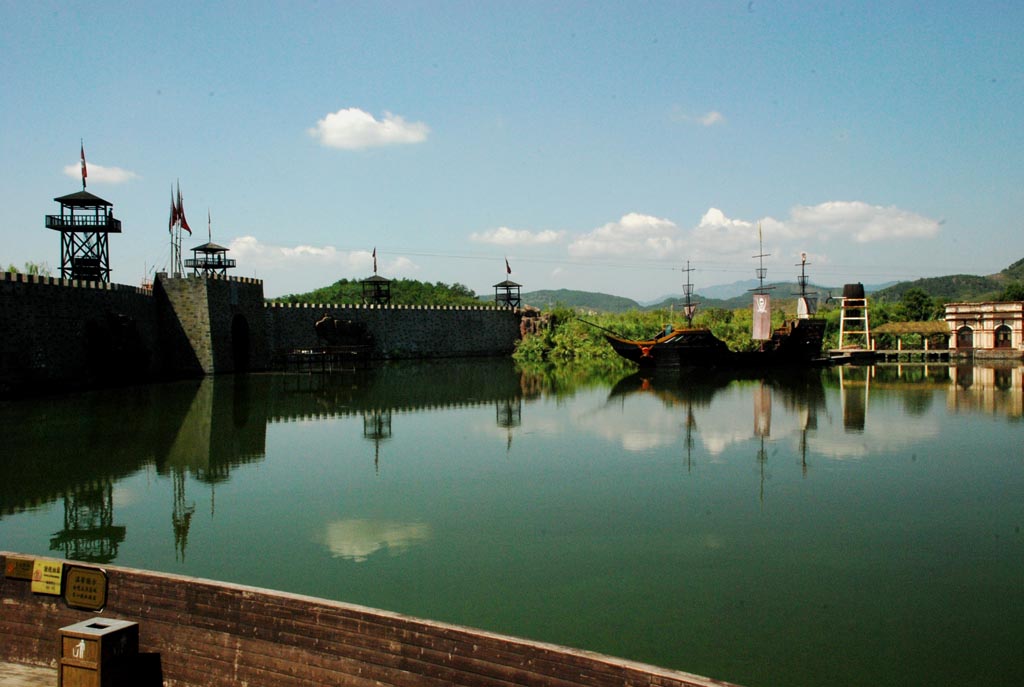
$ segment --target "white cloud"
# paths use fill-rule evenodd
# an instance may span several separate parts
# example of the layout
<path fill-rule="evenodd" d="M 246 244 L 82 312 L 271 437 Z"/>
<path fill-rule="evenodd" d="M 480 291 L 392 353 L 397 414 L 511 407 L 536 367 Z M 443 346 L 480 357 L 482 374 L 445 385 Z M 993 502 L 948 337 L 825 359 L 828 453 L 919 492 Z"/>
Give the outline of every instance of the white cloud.
<path fill-rule="evenodd" d="M 718 111 L 710 111 L 696 119 L 703 126 L 708 127 L 724 123 L 726 118 Z"/>
<path fill-rule="evenodd" d="M 117 167 L 107 167 L 87 161 L 87 183 L 94 183 L 121 184 L 139 178 L 136 173 Z M 80 161 L 63 167 L 63 173 L 67 176 L 81 180 L 81 170 Z"/>
<path fill-rule="evenodd" d="M 682 237 L 678 228 L 672 221 L 638 213 L 629 213 L 616 222 L 609 223 L 575 239 L 568 247 L 569 254 L 574 257 L 631 256 L 640 256 L 650 258 L 665 258 L 678 251 Z"/>
<path fill-rule="evenodd" d="M 785 223 L 794 236 L 818 236 L 822 238 L 845 235 L 860 243 L 891 239 L 928 238 L 935 236 L 939 232 L 940 221 L 892 206 L 886 207 L 871 205 L 858 201 L 830 201 L 814 206 L 795 206 L 790 212 L 790 218 Z"/>
<path fill-rule="evenodd" d="M 710 127 L 726 123 L 726 117 L 720 112 L 716 110 L 712 110 L 700 115 L 694 115 L 683 112 L 677 108 L 672 115 L 672 119 L 679 122 L 694 124 L 706 127 Z"/>
<path fill-rule="evenodd" d="M 315 127 L 308 130 L 309 134 L 328 147 L 350 150 L 355 150 L 386 145 L 419 143 L 425 141 L 429 132 L 429 127 L 421 122 L 407 122 L 400 116 L 385 111 L 383 120 L 378 120 L 368 113 L 357 108 L 345 108 L 327 115 L 318 121 Z"/>
<path fill-rule="evenodd" d="M 372 252 L 366 250 L 344 251 L 331 246 L 315 246 L 311 245 L 283 246 L 263 243 L 251 235 L 233 238 L 227 246 L 241 269 L 247 274 L 253 274 L 268 284 L 272 283 L 276 294 L 300 293 L 319 288 L 343 278 L 360 278 L 372 274 L 373 266 Z M 411 277 L 420 267 L 411 260 L 403 256 L 384 256 L 378 251 L 378 273 L 385 273 L 388 278 Z"/>
<path fill-rule="evenodd" d="M 506 227 L 500 227 L 482 232 L 475 232 L 470 235 L 470 240 L 478 243 L 482 243 L 505 246 L 515 246 L 544 245 L 558 242 L 564 236 L 564 232 L 548 230 L 534 232 L 527 230 L 517 230 Z"/>

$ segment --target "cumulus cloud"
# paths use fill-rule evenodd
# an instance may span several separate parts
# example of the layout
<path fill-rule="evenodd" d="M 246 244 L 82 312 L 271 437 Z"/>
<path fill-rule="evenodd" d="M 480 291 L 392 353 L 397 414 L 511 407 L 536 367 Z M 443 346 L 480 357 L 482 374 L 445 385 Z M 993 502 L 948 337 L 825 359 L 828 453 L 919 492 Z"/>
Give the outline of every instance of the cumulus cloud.
<path fill-rule="evenodd" d="M 938 233 L 941 222 L 900 208 L 879 206 L 857 201 L 830 201 L 812 206 L 794 206 L 785 219 L 766 217 L 756 220 L 733 219 L 717 208 L 709 208 L 693 231 L 692 244 L 707 252 L 721 254 L 741 248 L 745 250 L 758 245 L 758 225 L 765 240 L 765 249 L 769 250 L 769 244 L 827 242 L 834 239 L 845 239 L 859 243 L 914 238 L 930 238 Z"/>
<path fill-rule="evenodd" d="M 87 162 L 87 183 L 121 184 L 139 178 L 136 173 L 117 167 L 108 167 L 96 164 L 92 162 Z M 81 166 L 79 161 L 63 167 L 63 173 L 67 176 L 81 180 Z"/>
<path fill-rule="evenodd" d="M 858 201 L 832 201 L 813 206 L 795 206 L 790 213 L 790 217 L 785 223 L 793 234 L 809 236 L 816 235 L 825 237 L 845 235 L 860 243 L 891 239 L 930 238 L 938 233 L 941 222 L 912 212 L 891 206 L 887 207 L 872 205 Z"/>
<path fill-rule="evenodd" d="M 475 232 L 470 235 L 470 240 L 479 243 L 506 246 L 544 245 L 558 242 L 564 236 L 564 232 L 548 230 L 534 232 L 527 230 L 517 230 L 506 227 L 501 227 L 480 232 Z"/>
<path fill-rule="evenodd" d="M 342 278 L 351 278 L 372 273 L 373 265 L 372 250 L 343 251 L 333 246 L 317 246 L 305 244 L 294 246 L 286 246 L 264 243 L 251 236 L 241 236 L 232 240 L 228 245 L 232 257 L 237 259 L 239 265 L 252 270 L 255 275 L 266 280 L 271 278 L 280 293 L 300 293 L 332 283 Z M 413 275 L 420 267 L 404 256 L 388 257 L 378 251 L 378 268 L 390 277 L 408 277 Z"/>
<path fill-rule="evenodd" d="M 651 258 L 663 258 L 669 256 L 678 250 L 681 239 L 679 228 L 669 220 L 639 213 L 628 213 L 617 221 L 609 223 L 575 239 L 568 247 L 569 254 L 574 257 L 631 256 L 643 256 Z"/>
<path fill-rule="evenodd" d="M 411 144 L 425 141 L 429 132 L 429 127 L 421 122 L 408 122 L 400 116 L 385 111 L 383 118 L 379 120 L 370 114 L 358 108 L 343 108 L 320 119 L 314 127 L 307 131 L 324 146 L 348 150 L 353 150 L 397 144 Z"/>

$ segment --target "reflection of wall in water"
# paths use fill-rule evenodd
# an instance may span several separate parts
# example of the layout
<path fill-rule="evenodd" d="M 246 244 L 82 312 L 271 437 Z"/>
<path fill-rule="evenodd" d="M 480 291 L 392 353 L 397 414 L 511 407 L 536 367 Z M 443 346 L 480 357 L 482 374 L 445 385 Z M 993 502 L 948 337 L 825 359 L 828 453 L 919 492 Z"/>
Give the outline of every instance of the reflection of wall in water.
<path fill-rule="evenodd" d="M 973 411 L 1017 417 L 1024 417 L 1024 367 L 951 366 L 950 372 L 953 382 L 948 389 L 947 406 L 953 412 Z"/>

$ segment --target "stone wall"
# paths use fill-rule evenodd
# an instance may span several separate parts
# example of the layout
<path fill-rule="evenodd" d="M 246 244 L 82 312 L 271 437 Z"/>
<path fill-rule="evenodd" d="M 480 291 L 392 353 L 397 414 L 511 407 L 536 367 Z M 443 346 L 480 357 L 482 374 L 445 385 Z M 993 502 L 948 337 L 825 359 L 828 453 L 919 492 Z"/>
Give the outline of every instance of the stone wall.
<path fill-rule="evenodd" d="M 302 306 L 266 305 L 261 281 L 253 279 L 157 276 L 152 291 L 120 285 L 65 280 L 3 273 L 0 279 L 0 395 L 15 395 L 222 373 L 264 370 L 293 350 L 323 347 L 313 325 L 325 315 L 362 324 L 373 340 L 372 357 L 388 359 L 493 356 L 510 355 L 520 334 L 516 310 L 491 306 L 453 307 L 332 305 Z"/>
<path fill-rule="evenodd" d="M 142 381 L 158 376 L 162 370 L 164 350 L 152 294 L 142 289 L 106 283 L 83 282 L 2 272 L 0 276 L 0 393 L 24 393 Z"/>
<path fill-rule="evenodd" d="M 99 616 L 139 623 L 140 669 L 157 678 L 149 683 L 139 674 L 124 684 L 161 684 L 171 687 L 234 687 L 238 685 L 285 687 L 328 685 L 419 687 L 507 687 L 511 685 L 618 687 L 643 684 L 670 687 L 725 685 L 705 678 L 592 653 L 321 599 L 173 575 L 107 566 L 107 605 L 101 614 L 71 609 L 57 597 L 31 593 L 29 581 L 0 577 L 0 661 L 57 666 L 60 628 Z M 0 553 L 0 566 L 11 555 Z"/>
<path fill-rule="evenodd" d="M 374 356 L 393 359 L 415 358 L 511 355 L 519 335 L 518 317 L 513 309 L 487 306 L 374 306 L 331 304 L 327 305 L 291 305 L 271 304 L 266 307 L 271 355 L 280 355 L 290 350 L 314 348 L 325 344 L 317 336 L 313 324 L 327 314 L 337 319 L 363 323 L 374 340 Z"/>
<path fill-rule="evenodd" d="M 243 278 L 194 277 L 171 278 L 159 273 L 154 285 L 163 333 L 171 343 L 167 364 L 172 373 L 178 375 L 207 374 L 267 369 L 269 365 L 262 281 Z"/>

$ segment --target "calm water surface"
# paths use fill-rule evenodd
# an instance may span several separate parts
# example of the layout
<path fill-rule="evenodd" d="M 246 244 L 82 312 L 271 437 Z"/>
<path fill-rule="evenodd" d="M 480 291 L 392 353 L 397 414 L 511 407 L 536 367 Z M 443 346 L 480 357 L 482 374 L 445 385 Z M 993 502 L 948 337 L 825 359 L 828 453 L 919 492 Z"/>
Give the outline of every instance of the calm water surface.
<path fill-rule="evenodd" d="M 391 366 L 335 375 L 281 374 L 228 377 L 142 388 L 0 403 L 0 549 L 167 571 L 320 596 L 608 653 L 750 685 L 890 684 L 1019 684 L 1024 670 L 1024 403 L 1020 369 L 909 367 L 846 368 L 760 379 L 681 375 L 601 381 L 521 373 L 504 360 Z"/>

